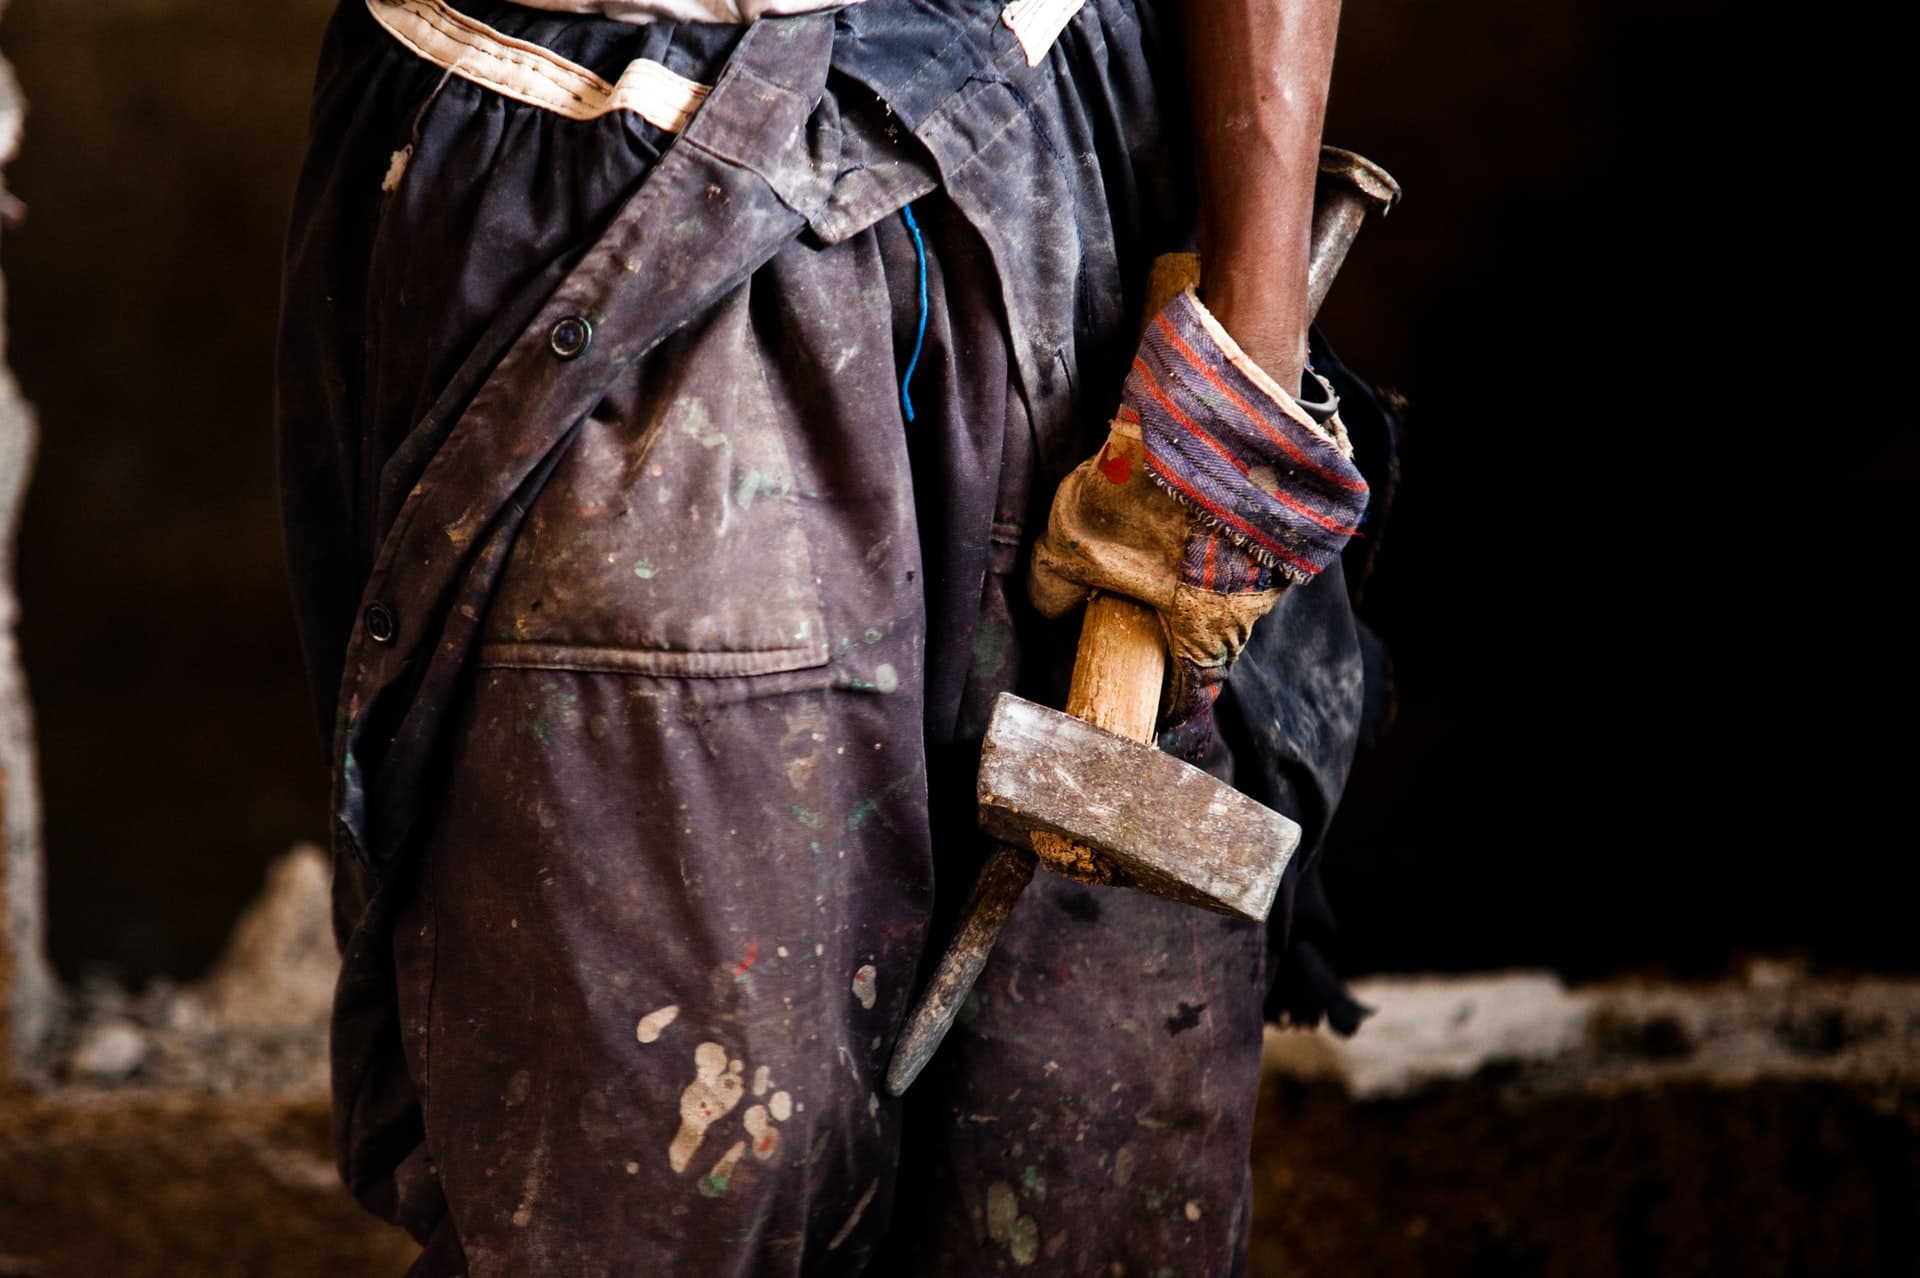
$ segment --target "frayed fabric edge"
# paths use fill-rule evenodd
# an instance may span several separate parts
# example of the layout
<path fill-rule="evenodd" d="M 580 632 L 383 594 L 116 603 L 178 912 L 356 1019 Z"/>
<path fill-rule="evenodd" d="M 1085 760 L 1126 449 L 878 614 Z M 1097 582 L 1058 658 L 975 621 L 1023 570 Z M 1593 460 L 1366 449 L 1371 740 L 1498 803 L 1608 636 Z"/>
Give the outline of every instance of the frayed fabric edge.
<path fill-rule="evenodd" d="M 1309 570 L 1282 559 L 1212 513 L 1196 506 L 1181 494 L 1161 471 L 1149 452 L 1145 457 L 1145 471 L 1151 483 L 1180 503 L 1189 516 L 1210 532 L 1218 533 L 1263 566 L 1272 570 L 1292 585 L 1305 585 L 1322 571 L 1325 565 Z"/>

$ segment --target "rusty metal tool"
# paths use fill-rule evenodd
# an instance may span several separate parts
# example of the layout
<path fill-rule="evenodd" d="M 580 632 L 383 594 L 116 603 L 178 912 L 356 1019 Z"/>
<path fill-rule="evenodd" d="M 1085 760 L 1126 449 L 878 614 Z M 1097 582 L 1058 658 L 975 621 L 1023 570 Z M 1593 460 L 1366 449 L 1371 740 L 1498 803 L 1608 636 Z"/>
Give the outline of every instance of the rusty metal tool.
<path fill-rule="evenodd" d="M 1154 609 L 1126 597 L 1097 594 L 1087 605 L 1065 714 L 1003 692 L 998 699 L 985 738 L 977 789 L 981 827 L 998 841 L 962 910 L 960 927 L 894 1049 L 885 1085 L 891 1095 L 902 1096 L 936 1051 L 969 993 L 1019 895 L 1031 880 L 1037 859 L 1053 871 L 1084 882 L 1129 886 L 1244 919 L 1262 922 L 1270 911 L 1282 873 L 1300 839 L 1299 825 L 1152 745 L 1167 658 Z M 1384 170 L 1350 151 L 1322 148 L 1309 265 L 1309 313 L 1316 314 L 1367 215 L 1387 212 L 1399 198 L 1399 187 Z M 1155 262 L 1146 312 L 1150 318 L 1176 291 L 1198 280 L 1198 258 L 1171 254 Z"/>

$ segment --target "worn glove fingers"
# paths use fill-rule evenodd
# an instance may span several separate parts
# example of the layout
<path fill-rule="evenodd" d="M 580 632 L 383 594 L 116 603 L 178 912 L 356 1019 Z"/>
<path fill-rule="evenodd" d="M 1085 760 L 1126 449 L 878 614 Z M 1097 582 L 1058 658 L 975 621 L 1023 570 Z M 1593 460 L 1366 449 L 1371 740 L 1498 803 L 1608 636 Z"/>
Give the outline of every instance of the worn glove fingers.
<path fill-rule="evenodd" d="M 1029 583 L 1029 598 L 1043 615 L 1056 618 L 1081 603 L 1093 589 L 1121 594 L 1162 609 L 1171 606 L 1178 582 L 1176 565 L 1189 533 L 1187 509 L 1147 478 L 1138 433 L 1117 421 L 1102 451 L 1076 468 L 1056 491 L 1046 531 L 1036 545 Z"/>

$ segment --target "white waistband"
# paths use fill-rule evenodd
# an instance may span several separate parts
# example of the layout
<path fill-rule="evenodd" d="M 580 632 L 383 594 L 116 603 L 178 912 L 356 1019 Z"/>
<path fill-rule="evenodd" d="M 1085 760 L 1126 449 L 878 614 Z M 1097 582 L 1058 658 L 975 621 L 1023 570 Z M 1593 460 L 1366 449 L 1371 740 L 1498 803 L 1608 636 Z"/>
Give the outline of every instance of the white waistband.
<path fill-rule="evenodd" d="M 709 91 L 708 87 L 681 76 L 660 63 L 644 59 L 634 60 L 615 84 L 543 47 L 508 36 L 450 8 L 440 0 L 365 0 L 371 14 L 386 31 L 415 54 L 461 78 L 506 97 L 585 122 L 618 111 L 630 111 L 668 132 L 680 132 Z"/>
<path fill-rule="evenodd" d="M 708 87 L 680 75 L 653 60 L 634 60 L 615 83 L 538 45 L 509 36 L 452 9 L 441 0 L 365 0 L 371 14 L 386 31 L 415 54 L 461 78 L 509 98 L 585 122 L 618 111 L 630 111 L 667 132 L 680 132 L 709 92 Z M 1002 21 L 1014 33 L 1032 66 L 1037 64 L 1086 0 L 1015 0 L 1003 10 Z"/>

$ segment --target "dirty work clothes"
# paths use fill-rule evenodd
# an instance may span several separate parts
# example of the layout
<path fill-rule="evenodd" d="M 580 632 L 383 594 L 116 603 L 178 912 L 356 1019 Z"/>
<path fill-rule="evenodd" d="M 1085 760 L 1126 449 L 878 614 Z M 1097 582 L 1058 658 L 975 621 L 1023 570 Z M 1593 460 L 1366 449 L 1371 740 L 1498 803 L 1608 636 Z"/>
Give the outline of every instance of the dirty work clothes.
<path fill-rule="evenodd" d="M 1178 65 L 1152 12 L 1118 0 L 1087 5 L 1035 68 L 988 8 L 888 1 L 740 29 L 616 24 L 468 3 L 466 16 L 616 82 L 642 57 L 714 88 L 679 137 L 625 110 L 577 120 L 435 66 L 348 0 L 330 28 L 289 253 L 282 351 L 281 439 L 289 552 L 314 685 L 332 730 L 340 977 L 332 1048 L 342 1172 L 362 1202 L 428 1241 L 418 1274 L 1233 1273 L 1243 1244 L 1261 1009 L 1277 954 L 1262 930 L 1137 895 L 1043 879 L 1020 905 L 963 1024 L 903 1106 L 878 1085 L 924 960 L 983 858 L 969 798 L 984 715 L 1004 687 L 1056 701 L 1072 635 L 1024 611 L 1017 575 L 1053 483 L 1089 449 L 1129 358 L 1146 259 L 1185 228 L 1162 65 Z M 1210 763 L 1319 830 L 1351 755 L 1361 684 L 1351 615 L 1333 569 L 1262 626 L 1247 703 L 1221 718 L 1241 757 L 1212 742 Z M 899 382 L 917 347 L 909 425 Z"/>

